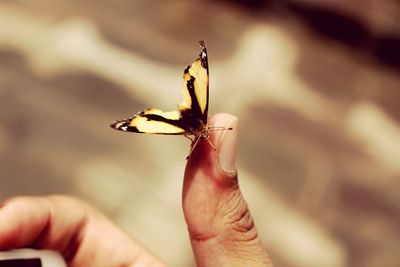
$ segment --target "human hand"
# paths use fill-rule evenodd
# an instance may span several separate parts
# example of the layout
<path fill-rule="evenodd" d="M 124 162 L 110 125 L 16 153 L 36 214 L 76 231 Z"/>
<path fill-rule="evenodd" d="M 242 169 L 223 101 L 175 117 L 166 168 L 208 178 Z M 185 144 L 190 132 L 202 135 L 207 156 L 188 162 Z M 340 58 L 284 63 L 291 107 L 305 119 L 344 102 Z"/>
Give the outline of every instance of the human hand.
<path fill-rule="evenodd" d="M 195 258 L 198 266 L 272 266 L 266 252 L 261 243 L 246 203 L 239 189 L 235 164 L 237 132 L 237 118 L 227 114 L 220 114 L 210 118 L 210 125 L 234 128 L 230 131 L 210 131 L 210 141 L 215 145 L 216 151 L 204 140 L 194 150 L 187 163 L 183 191 L 183 207 Z M 66 196 L 51 196 L 47 197 L 20 197 L 11 199 L 5 202 L 0 210 L 0 250 L 25 247 L 56 250 L 62 254 L 70 267 L 93 266 L 99 267 L 136 266 L 150 266 L 157 267 L 166 266 L 133 241 L 100 213 L 81 201 Z"/>
<path fill-rule="evenodd" d="M 74 198 L 63 196 L 48 196 L 46 197 L 18 197 L 10 199 L 3 203 L 0 209 L 0 251 L 10 249 L 27 247 L 41 249 L 48 249 L 60 252 L 67 262 L 69 267 L 82 267 L 86 266 L 105 267 L 133 266 L 154 267 L 166 266 L 137 244 L 111 222 L 96 210 L 84 203 Z"/>

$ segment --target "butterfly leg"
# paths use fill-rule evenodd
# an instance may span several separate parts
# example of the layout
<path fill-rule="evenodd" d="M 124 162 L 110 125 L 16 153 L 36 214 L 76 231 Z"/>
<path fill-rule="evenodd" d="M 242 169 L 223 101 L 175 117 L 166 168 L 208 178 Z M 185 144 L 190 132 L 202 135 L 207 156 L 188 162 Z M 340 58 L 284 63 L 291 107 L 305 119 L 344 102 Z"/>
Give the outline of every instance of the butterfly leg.
<path fill-rule="evenodd" d="M 195 138 L 193 141 L 191 138 L 192 142 L 191 147 L 189 154 L 186 159 L 188 159 L 191 155 L 195 148 L 198 144 L 202 138 L 201 134 L 200 136 L 195 137 Z M 191 139 L 189 137 L 187 138 Z"/>
<path fill-rule="evenodd" d="M 194 141 L 194 139 L 190 138 L 188 134 L 184 134 L 183 136 L 188 139 L 193 143 Z"/>
<path fill-rule="evenodd" d="M 206 138 L 206 139 L 214 151 L 216 151 L 216 149 L 214 145 L 212 143 L 209 138 Z"/>

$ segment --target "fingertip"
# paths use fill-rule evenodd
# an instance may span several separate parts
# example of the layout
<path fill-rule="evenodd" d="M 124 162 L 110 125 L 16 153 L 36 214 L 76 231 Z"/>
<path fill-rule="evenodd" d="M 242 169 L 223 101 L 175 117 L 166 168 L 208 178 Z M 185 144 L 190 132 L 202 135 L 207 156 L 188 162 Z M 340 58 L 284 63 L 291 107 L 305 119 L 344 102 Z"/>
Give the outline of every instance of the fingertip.
<path fill-rule="evenodd" d="M 225 125 L 234 119 L 237 119 L 237 117 L 229 113 L 218 113 L 210 117 L 208 121 L 210 126 L 218 126 L 217 123 L 220 124 Z"/>
<path fill-rule="evenodd" d="M 208 122 L 209 134 L 209 138 L 201 140 L 195 147 L 187 158 L 188 162 L 186 168 L 189 172 L 204 166 L 208 169 L 212 167 L 229 175 L 236 174 L 236 157 L 238 133 L 238 118 L 235 116 L 228 113 L 219 113 L 209 118 Z"/>
<path fill-rule="evenodd" d="M 238 118 L 234 116 L 229 114 L 223 113 L 214 118 L 213 122 L 216 127 L 223 127 L 223 130 L 213 131 L 213 139 L 215 143 L 217 150 L 218 158 L 218 162 L 220 167 L 225 173 L 230 174 L 236 174 L 236 156 L 237 152 L 238 130 Z"/>
<path fill-rule="evenodd" d="M 36 220 L 30 216 L 32 208 L 31 206 L 27 206 L 28 202 L 26 197 L 14 197 L 3 201 L 1 210 L 0 211 L 0 249 L 5 249 L 18 248 L 25 245 L 30 243 L 34 238 L 27 230 L 26 224 L 33 228 L 36 226 Z"/>
<path fill-rule="evenodd" d="M 191 154 L 188 160 L 185 171 L 183 187 L 183 198 L 184 206 L 194 207 L 200 202 L 213 196 L 212 200 L 218 201 L 224 193 L 221 192 L 229 192 L 237 189 L 238 183 L 235 164 L 238 126 L 238 120 L 235 116 L 225 113 L 215 115 L 209 119 L 210 135 L 208 140 L 201 140 Z"/>

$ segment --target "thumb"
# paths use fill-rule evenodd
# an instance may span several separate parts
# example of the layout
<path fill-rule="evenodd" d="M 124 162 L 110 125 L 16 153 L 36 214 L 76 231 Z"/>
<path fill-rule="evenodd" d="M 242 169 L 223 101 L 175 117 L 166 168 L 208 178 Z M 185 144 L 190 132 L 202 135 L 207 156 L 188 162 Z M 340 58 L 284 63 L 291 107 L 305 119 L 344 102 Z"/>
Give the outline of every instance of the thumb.
<path fill-rule="evenodd" d="M 249 212 L 247 204 L 242 195 L 239 188 L 235 164 L 238 129 L 238 119 L 230 114 L 218 114 L 211 118 L 209 124 L 218 127 L 210 131 L 210 140 L 202 140 L 191 154 L 186 167 L 183 190 L 183 208 L 196 261 L 198 266 L 272 266 L 258 236 L 253 220 Z M 232 128 L 232 130 L 219 130 L 219 127 Z M 208 141 L 212 143 L 216 150 L 215 151 Z"/>

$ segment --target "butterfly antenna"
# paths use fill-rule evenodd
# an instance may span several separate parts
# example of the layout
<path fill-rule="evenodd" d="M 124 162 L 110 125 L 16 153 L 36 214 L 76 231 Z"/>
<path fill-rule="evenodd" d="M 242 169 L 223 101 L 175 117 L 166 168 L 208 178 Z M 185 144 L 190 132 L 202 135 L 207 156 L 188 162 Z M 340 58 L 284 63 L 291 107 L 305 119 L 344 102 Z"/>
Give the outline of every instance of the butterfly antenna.
<path fill-rule="evenodd" d="M 226 128 L 222 126 L 208 126 L 208 130 L 216 131 L 221 130 L 233 130 L 233 127 Z"/>

